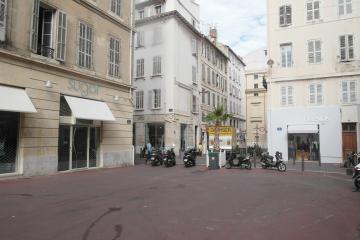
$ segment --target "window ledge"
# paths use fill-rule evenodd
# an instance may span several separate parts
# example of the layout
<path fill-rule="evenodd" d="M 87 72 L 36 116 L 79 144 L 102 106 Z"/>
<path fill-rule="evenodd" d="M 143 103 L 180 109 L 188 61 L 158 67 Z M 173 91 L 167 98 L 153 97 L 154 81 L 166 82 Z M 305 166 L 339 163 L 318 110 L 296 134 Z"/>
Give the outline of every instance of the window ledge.
<path fill-rule="evenodd" d="M 120 77 L 115 77 L 108 75 L 106 77 L 107 80 L 118 81 L 122 81 L 122 78 Z"/>
<path fill-rule="evenodd" d="M 145 80 L 145 79 L 144 75 L 143 77 L 135 77 L 135 80 Z"/>
<path fill-rule="evenodd" d="M 133 109 L 138 112 L 143 111 L 144 111 L 143 107 L 142 109 Z"/>
<path fill-rule="evenodd" d="M 124 20 L 123 17 L 118 15 L 110 10 L 108 10 L 108 14 L 119 21 L 123 22 L 124 24 Z"/>
<path fill-rule="evenodd" d="M 96 72 L 92 69 L 88 69 L 84 67 L 81 67 L 77 65 L 74 65 L 74 69 L 78 71 L 80 71 L 86 73 L 90 75 L 96 76 Z"/>
<path fill-rule="evenodd" d="M 161 110 L 161 108 L 153 108 L 150 110 Z"/>
<path fill-rule="evenodd" d="M 152 80 L 154 78 L 161 78 L 164 76 L 161 74 L 155 74 L 151 76 Z"/>
<path fill-rule="evenodd" d="M 32 53 L 31 54 L 30 56 L 33 58 L 38 59 L 36 60 L 41 60 L 47 62 L 58 65 L 60 65 L 60 62 L 54 59 L 40 55 Z"/>
<path fill-rule="evenodd" d="M 143 45 L 139 45 L 134 48 L 137 49 L 145 48 L 145 46 Z"/>

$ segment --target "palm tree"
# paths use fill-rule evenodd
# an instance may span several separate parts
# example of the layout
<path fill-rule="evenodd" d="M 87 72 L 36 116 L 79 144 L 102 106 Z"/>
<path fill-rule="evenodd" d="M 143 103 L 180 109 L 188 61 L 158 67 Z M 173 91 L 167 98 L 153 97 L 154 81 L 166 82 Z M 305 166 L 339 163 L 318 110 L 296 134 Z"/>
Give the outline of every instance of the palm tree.
<path fill-rule="evenodd" d="M 208 114 L 205 119 L 206 121 L 214 125 L 215 125 L 215 131 L 214 136 L 215 134 L 214 141 L 214 145 L 213 147 L 214 151 L 219 152 L 220 150 L 220 141 L 219 137 L 220 133 L 220 128 L 221 124 L 228 120 L 228 119 L 232 117 L 233 116 L 227 113 L 226 112 L 223 106 L 219 106 L 215 108 L 214 111 Z"/>

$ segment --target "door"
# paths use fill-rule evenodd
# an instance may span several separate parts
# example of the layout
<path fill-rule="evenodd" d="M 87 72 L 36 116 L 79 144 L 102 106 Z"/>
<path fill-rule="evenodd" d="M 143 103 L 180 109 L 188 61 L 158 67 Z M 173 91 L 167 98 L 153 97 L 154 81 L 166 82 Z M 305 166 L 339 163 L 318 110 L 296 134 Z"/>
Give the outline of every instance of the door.
<path fill-rule="evenodd" d="M 6 112 L 0 111 L 0 174 L 11 173 L 15 172 L 17 170 L 16 167 L 17 159 L 18 139 L 19 113 L 10 112 Z"/>
<path fill-rule="evenodd" d="M 58 171 L 64 171 L 69 170 L 70 164 L 70 153 L 69 155 L 70 149 L 70 126 L 60 126 L 59 129 L 58 151 Z"/>
<path fill-rule="evenodd" d="M 88 127 L 78 126 L 77 126 L 73 128 L 73 135 L 72 156 L 72 169 L 83 168 L 87 167 L 88 151 Z"/>
<path fill-rule="evenodd" d="M 349 153 L 353 152 L 357 152 L 357 140 L 356 127 L 356 123 L 345 123 L 347 124 L 343 124 L 343 159 L 346 160 L 347 160 Z"/>
<path fill-rule="evenodd" d="M 94 167 L 98 167 L 100 165 L 99 162 L 100 157 L 99 159 L 100 152 L 99 154 L 100 144 L 100 128 L 98 127 L 91 127 L 90 130 L 90 136 L 89 145 L 90 143 L 89 150 L 89 166 L 90 168 Z"/>

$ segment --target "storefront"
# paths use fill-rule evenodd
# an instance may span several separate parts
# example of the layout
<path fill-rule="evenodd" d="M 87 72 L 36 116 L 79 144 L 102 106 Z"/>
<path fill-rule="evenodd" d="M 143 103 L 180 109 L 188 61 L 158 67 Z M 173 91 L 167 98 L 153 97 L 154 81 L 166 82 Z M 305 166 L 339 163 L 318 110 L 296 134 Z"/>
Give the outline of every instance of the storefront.
<path fill-rule="evenodd" d="M 163 123 L 147 123 L 149 124 L 146 124 L 145 134 L 146 132 L 145 140 L 146 144 L 150 142 L 153 147 L 156 148 L 161 148 L 165 147 L 165 124 Z"/>

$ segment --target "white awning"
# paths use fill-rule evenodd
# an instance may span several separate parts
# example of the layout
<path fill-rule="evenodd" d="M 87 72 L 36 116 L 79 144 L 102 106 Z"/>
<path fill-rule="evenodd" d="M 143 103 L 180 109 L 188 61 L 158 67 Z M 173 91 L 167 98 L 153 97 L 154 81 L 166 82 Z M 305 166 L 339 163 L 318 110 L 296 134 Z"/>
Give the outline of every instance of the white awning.
<path fill-rule="evenodd" d="M 37 112 L 33 104 L 24 89 L 17 88 L 4 86 L 0 86 L 0 111 L 20 112 L 31 113 L 35 113 Z"/>
<path fill-rule="evenodd" d="M 71 109 L 73 116 L 77 119 L 91 120 L 106 121 L 115 121 L 115 119 L 107 104 L 103 102 L 91 100 L 80 98 L 75 97 L 65 96 L 65 98 Z"/>
<path fill-rule="evenodd" d="M 310 125 L 288 125 L 288 133 L 292 134 L 299 133 L 319 133 L 319 130 L 318 125 L 312 124 L 308 124 Z"/>

